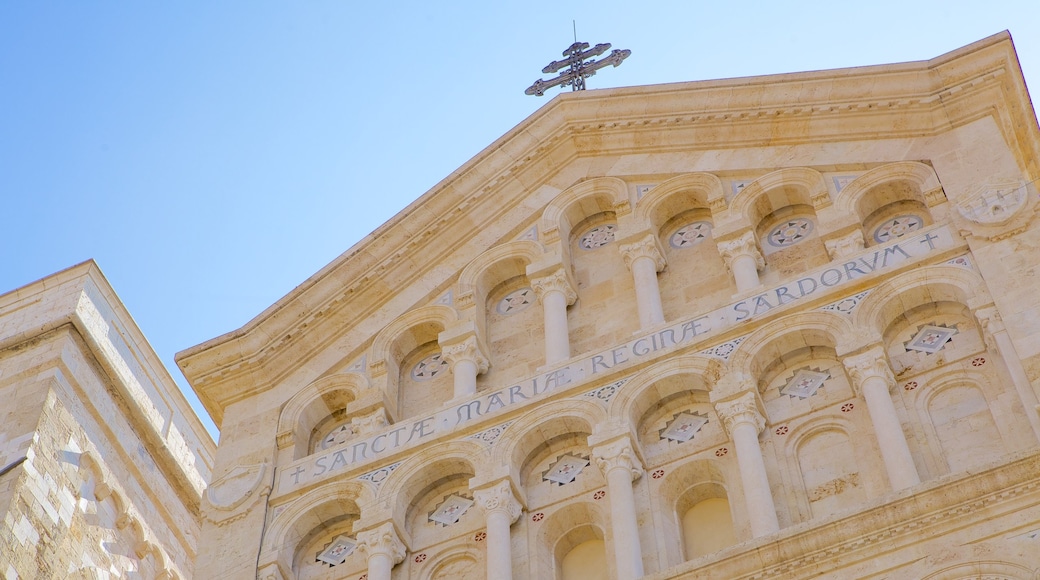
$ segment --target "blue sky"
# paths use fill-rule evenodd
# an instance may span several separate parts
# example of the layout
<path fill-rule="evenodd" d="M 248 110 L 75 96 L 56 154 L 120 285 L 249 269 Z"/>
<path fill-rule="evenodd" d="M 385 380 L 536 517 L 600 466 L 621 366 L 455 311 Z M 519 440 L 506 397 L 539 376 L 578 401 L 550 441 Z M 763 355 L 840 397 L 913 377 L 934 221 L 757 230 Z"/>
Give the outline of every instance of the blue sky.
<path fill-rule="evenodd" d="M 1040 92 L 1040 8 L 1033 2 L 874 2 L 870 3 L 630 2 L 417 3 L 303 2 L 0 2 L 0 194 L 3 230 L 0 248 L 0 292 L 11 290 L 91 257 L 96 260 L 180 386 L 188 386 L 173 362 L 174 353 L 240 327 L 556 95 L 556 88 L 540 99 L 522 93 L 572 41 L 572 18 L 580 40 L 633 50 L 627 62 L 589 79 L 589 89 L 813 70 L 928 59 L 1008 28 L 1012 32 L 1029 86 Z"/>

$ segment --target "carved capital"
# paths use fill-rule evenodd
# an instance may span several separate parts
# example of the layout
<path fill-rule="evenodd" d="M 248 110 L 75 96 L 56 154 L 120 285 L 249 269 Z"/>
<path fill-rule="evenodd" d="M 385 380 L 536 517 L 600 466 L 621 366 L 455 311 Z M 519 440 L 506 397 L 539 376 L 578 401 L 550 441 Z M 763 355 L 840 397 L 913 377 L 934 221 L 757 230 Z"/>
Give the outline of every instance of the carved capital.
<path fill-rule="evenodd" d="M 471 291 L 461 293 L 455 296 L 455 305 L 458 310 L 465 310 L 475 306 L 475 294 Z"/>
<path fill-rule="evenodd" d="M 842 361 L 857 391 L 861 393 L 863 386 L 868 379 L 880 379 L 890 388 L 895 385 L 895 379 L 882 346 L 876 346 L 860 354 L 846 357 Z"/>
<path fill-rule="evenodd" d="M 356 549 L 368 558 L 380 554 L 388 556 L 394 566 L 404 560 L 406 548 L 399 538 L 391 522 L 385 522 L 377 527 L 357 534 L 356 539 Z"/>
<path fill-rule="evenodd" d="M 975 311 L 975 315 L 983 331 L 983 335 L 987 345 L 993 349 L 997 349 L 995 338 L 994 334 L 1007 330 L 999 313 L 994 306 L 985 308 L 981 308 Z"/>
<path fill-rule="evenodd" d="M 387 372 L 386 360 L 377 359 L 371 361 L 368 367 L 369 373 L 372 378 L 377 378 L 386 374 Z"/>
<path fill-rule="evenodd" d="M 718 249 L 728 268 L 732 271 L 732 263 L 737 257 L 744 256 L 751 256 L 755 261 L 757 269 L 762 270 L 765 266 L 764 258 L 760 252 L 753 232 L 748 231 L 736 239 L 726 241 L 718 242 Z"/>
<path fill-rule="evenodd" d="M 833 260 L 839 260 L 850 256 L 864 249 L 865 247 L 865 242 L 862 231 L 858 229 L 846 235 L 825 241 L 825 246 L 829 256 Z"/>
<path fill-rule="evenodd" d="M 541 277 L 530 280 L 533 290 L 541 301 L 547 293 L 555 291 L 563 293 L 566 298 L 567 304 L 572 304 L 577 298 L 577 294 L 564 270 L 560 268 L 549 274 Z"/>
<path fill-rule="evenodd" d="M 622 469 L 628 471 L 633 482 L 643 474 L 643 466 L 640 459 L 633 450 L 631 441 L 627 436 L 609 443 L 597 447 L 592 450 L 593 459 L 605 476 L 615 469 Z"/>
<path fill-rule="evenodd" d="M 515 498 L 509 480 L 503 480 L 487 488 L 474 491 L 474 500 L 484 512 L 486 517 L 495 512 L 500 512 L 508 515 L 511 523 L 517 522 L 522 510 L 520 502 Z"/>
<path fill-rule="evenodd" d="M 947 197 L 942 187 L 941 186 L 932 189 L 924 193 L 924 196 L 926 204 L 929 208 L 936 206 L 947 201 Z"/>
<path fill-rule="evenodd" d="M 487 372 L 489 365 L 489 361 L 486 355 L 482 351 L 475 335 L 471 334 L 456 342 L 442 346 L 442 358 L 449 363 L 453 371 L 457 362 L 464 360 L 473 361 L 476 365 L 478 370 L 478 374 Z"/>
<path fill-rule="evenodd" d="M 739 424 L 747 423 L 753 426 L 757 432 L 761 432 L 765 425 L 765 418 L 760 410 L 756 394 L 752 391 L 747 391 L 735 399 L 714 403 L 716 414 L 721 418 L 726 429 L 731 435 L 734 428 Z"/>
<path fill-rule="evenodd" d="M 365 436 L 379 430 L 389 424 L 384 407 L 379 407 L 374 411 L 366 415 L 362 415 L 351 418 L 351 429 L 354 435 L 359 436 Z"/>
<path fill-rule="evenodd" d="M 651 233 L 634 242 L 619 245 L 619 250 L 626 264 L 630 269 L 635 261 L 640 258 L 647 258 L 653 261 L 656 271 L 660 272 L 665 267 L 666 263 L 664 256 L 659 243 L 655 235 Z"/>

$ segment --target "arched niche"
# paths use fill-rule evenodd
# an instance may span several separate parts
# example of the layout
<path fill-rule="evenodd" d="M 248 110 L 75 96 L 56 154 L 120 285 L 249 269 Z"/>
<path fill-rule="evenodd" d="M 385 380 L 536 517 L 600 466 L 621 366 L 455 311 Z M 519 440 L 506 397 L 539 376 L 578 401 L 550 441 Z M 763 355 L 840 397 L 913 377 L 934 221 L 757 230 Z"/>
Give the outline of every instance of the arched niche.
<path fill-rule="evenodd" d="M 606 517 L 602 507 L 587 501 L 573 501 L 545 514 L 545 519 L 538 524 L 536 547 L 540 557 L 532 558 L 532 577 L 561 579 L 570 577 L 565 575 L 564 562 L 575 549 L 580 549 L 568 564 L 567 572 L 572 574 L 577 572 L 574 568 L 580 569 L 580 563 L 587 563 L 587 575 L 580 580 L 609 579 L 602 575 L 613 562 L 613 551 L 612 540 L 608 537 Z M 595 565 L 588 564 L 586 559 L 590 552 L 600 559 Z"/>
<path fill-rule="evenodd" d="M 850 425 L 846 417 L 829 413 L 817 417 L 793 429 L 784 442 L 782 451 L 788 459 L 788 469 L 795 477 L 801 492 L 799 506 L 804 519 L 819 519 L 856 508 L 873 495 L 885 491 L 873 483 L 871 474 L 882 468 L 876 461 L 866 461 L 864 455 L 868 448 L 861 439 L 854 444 L 856 429 Z"/>
<path fill-rule="evenodd" d="M 906 161 L 886 164 L 866 172 L 853 180 L 838 193 L 834 206 L 837 211 L 843 215 L 855 216 L 862 223 L 880 209 L 894 202 L 907 201 L 914 201 L 926 207 L 930 205 L 929 193 L 940 189 L 941 185 L 933 169 L 929 166 L 920 162 Z"/>
<path fill-rule="evenodd" d="M 349 421 L 350 417 L 369 413 L 385 405 L 385 400 L 381 393 L 371 388 L 367 378 L 359 373 L 348 372 L 327 376 L 312 382 L 290 398 L 279 415 L 278 428 L 278 442 L 280 449 L 291 448 L 293 460 L 307 456 L 314 451 L 316 441 L 337 425 Z"/>

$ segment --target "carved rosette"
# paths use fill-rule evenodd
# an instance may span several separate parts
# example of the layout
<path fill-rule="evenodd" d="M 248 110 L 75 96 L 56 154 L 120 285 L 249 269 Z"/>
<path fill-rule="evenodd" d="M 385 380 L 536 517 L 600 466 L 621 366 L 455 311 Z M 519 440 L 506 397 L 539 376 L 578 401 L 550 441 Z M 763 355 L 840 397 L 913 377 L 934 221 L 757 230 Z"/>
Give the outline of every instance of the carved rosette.
<path fill-rule="evenodd" d="M 875 346 L 860 354 L 847 357 L 842 361 L 857 391 L 862 393 L 863 387 L 868 380 L 875 379 L 883 381 L 887 388 L 891 389 L 895 384 L 895 379 L 882 346 Z"/>
<path fill-rule="evenodd" d="M 638 259 L 643 258 L 647 258 L 653 261 L 656 271 L 660 272 L 664 269 L 666 262 L 659 243 L 655 235 L 649 233 L 637 241 L 620 245 L 619 250 L 627 266 L 630 270 L 634 262 Z"/>
<path fill-rule="evenodd" d="M 399 538 L 391 522 L 386 522 L 377 527 L 357 534 L 356 539 L 356 549 L 368 558 L 377 555 L 386 555 L 391 559 L 392 565 L 398 564 L 404 560 L 406 548 Z"/>
<path fill-rule="evenodd" d="M 732 263 L 737 257 L 744 256 L 751 256 L 755 261 L 757 269 L 762 270 L 765 266 L 764 258 L 759 249 L 753 232 L 748 231 L 739 237 L 733 240 L 718 242 L 718 249 L 728 268 L 732 271 Z"/>
<path fill-rule="evenodd" d="M 631 442 L 627 436 L 613 442 L 597 447 L 592 450 L 593 459 L 605 476 L 615 469 L 623 469 L 628 471 L 633 482 L 643 475 L 643 465 L 639 458 L 633 451 Z"/>
<path fill-rule="evenodd" d="M 757 432 L 761 432 L 765 425 L 765 418 L 760 411 L 756 394 L 752 391 L 748 391 L 734 399 L 715 403 L 716 414 L 720 417 L 727 431 L 732 435 L 733 429 L 740 424 L 745 423 L 752 425 Z"/>
<path fill-rule="evenodd" d="M 563 293 L 565 295 L 567 304 L 573 304 L 577 298 L 577 294 L 570 281 L 563 269 L 561 268 L 548 275 L 530 280 L 533 289 L 540 300 L 548 293 L 554 291 Z"/>
<path fill-rule="evenodd" d="M 457 361 L 467 360 L 475 363 L 479 374 L 487 372 L 489 365 L 489 361 L 486 355 L 482 351 L 477 341 L 476 336 L 471 334 L 460 341 L 446 345 L 442 345 L 442 358 L 448 362 L 453 370 Z"/>
<path fill-rule="evenodd" d="M 522 511 L 522 507 L 513 494 L 509 481 L 503 480 L 490 487 L 474 491 L 474 498 L 487 517 L 496 512 L 505 513 L 509 518 L 510 523 L 516 522 Z"/>
<path fill-rule="evenodd" d="M 865 247 L 865 242 L 862 231 L 856 230 L 846 235 L 825 242 L 826 251 L 832 260 L 839 260 L 850 256 L 864 249 Z"/>
<path fill-rule="evenodd" d="M 365 436 L 379 430 L 389 424 L 384 407 L 380 407 L 367 415 L 358 416 L 351 419 L 351 427 L 352 431 L 355 436 Z"/>

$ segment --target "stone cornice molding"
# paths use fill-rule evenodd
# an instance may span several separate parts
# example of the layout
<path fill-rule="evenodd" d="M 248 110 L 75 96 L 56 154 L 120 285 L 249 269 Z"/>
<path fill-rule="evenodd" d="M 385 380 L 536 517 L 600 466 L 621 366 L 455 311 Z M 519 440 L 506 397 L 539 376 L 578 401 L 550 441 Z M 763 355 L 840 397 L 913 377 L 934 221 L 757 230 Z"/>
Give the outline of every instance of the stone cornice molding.
<path fill-rule="evenodd" d="M 392 522 L 385 522 L 375 528 L 358 533 L 356 537 L 356 549 L 370 559 L 373 555 L 386 555 L 391 559 L 392 565 L 396 565 L 403 561 L 406 553 L 406 547 L 401 541 Z"/>
<path fill-rule="evenodd" d="M 468 246 L 474 255 L 491 240 L 472 225 L 472 216 L 479 211 L 483 223 L 500 223 L 501 228 L 520 227 L 529 214 L 516 211 L 520 204 L 552 201 L 550 196 L 568 185 L 551 182 L 571 162 L 583 156 L 648 154 L 660 151 L 821 144 L 849 138 L 843 117 L 855 117 L 864 135 L 917 138 L 940 134 L 987 116 L 994 117 L 1019 167 L 1033 168 L 1040 155 L 1040 138 L 1024 128 L 1037 126 L 1008 34 L 1002 33 L 928 61 L 830 71 L 616 89 L 560 95 L 458 169 L 415 202 L 240 329 L 179 353 L 176 360 L 219 426 L 225 407 L 271 388 L 316 359 L 364 342 L 377 330 L 367 326 L 378 312 L 406 310 L 427 297 L 423 290 L 449 280 L 455 271 L 438 262 L 436 274 L 430 268 L 417 268 L 433 252 L 452 248 L 463 260 Z M 802 127 L 810 118 L 821 122 L 811 136 L 792 130 L 790 139 L 778 139 L 787 123 Z M 769 86 L 782 86 L 783 91 L 763 91 Z M 532 191 L 531 183 L 543 183 L 547 186 Z"/>
<path fill-rule="evenodd" d="M 507 515 L 511 524 L 517 521 L 522 512 L 522 504 L 517 500 L 509 480 L 503 480 L 490 486 L 473 492 L 475 501 L 487 517 L 494 513 L 503 513 Z"/>
<path fill-rule="evenodd" d="M 656 235 L 652 233 L 647 233 L 642 237 L 635 241 L 619 244 L 618 248 L 627 266 L 630 270 L 635 260 L 642 258 L 647 258 L 653 261 L 657 272 L 662 271 L 666 265 L 664 254 Z"/>
<path fill-rule="evenodd" d="M 592 455 L 595 462 L 605 476 L 615 469 L 622 469 L 628 471 L 633 482 L 643 475 L 644 469 L 642 462 L 633 449 L 633 441 L 626 436 L 605 444 L 592 448 Z"/>
<path fill-rule="evenodd" d="M 566 299 L 568 305 L 573 304 L 577 298 L 577 294 L 571 281 L 564 268 L 561 268 L 537 278 L 531 278 L 530 280 L 532 287 L 541 302 L 547 293 L 555 291 L 563 293 Z"/>
<path fill-rule="evenodd" d="M 883 380 L 889 390 L 895 385 L 895 379 L 882 346 L 877 345 L 859 354 L 845 357 L 842 362 L 852 379 L 853 385 L 858 394 L 862 394 L 864 384 L 871 379 L 878 379 Z"/>
<path fill-rule="evenodd" d="M 862 231 L 857 229 L 843 236 L 825 241 L 826 251 L 832 260 L 839 260 L 857 253 L 865 249 L 866 245 Z"/>
<path fill-rule="evenodd" d="M 753 391 L 748 391 L 736 398 L 714 403 L 716 413 L 722 420 L 727 432 L 732 436 L 734 428 L 741 424 L 747 423 L 753 426 L 757 432 L 761 432 L 765 427 L 766 419 L 761 411 L 758 396 Z"/>
<path fill-rule="evenodd" d="M 753 258 L 758 270 L 762 270 L 765 266 L 764 258 L 758 247 L 757 241 L 752 231 L 746 231 L 737 238 L 725 241 L 721 241 L 717 243 L 720 254 L 724 260 L 728 269 L 732 270 L 732 263 L 737 257 L 744 256 L 749 256 Z"/>

